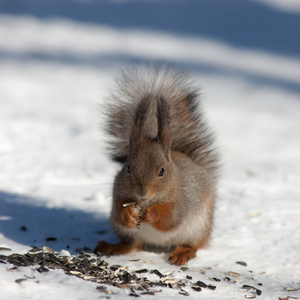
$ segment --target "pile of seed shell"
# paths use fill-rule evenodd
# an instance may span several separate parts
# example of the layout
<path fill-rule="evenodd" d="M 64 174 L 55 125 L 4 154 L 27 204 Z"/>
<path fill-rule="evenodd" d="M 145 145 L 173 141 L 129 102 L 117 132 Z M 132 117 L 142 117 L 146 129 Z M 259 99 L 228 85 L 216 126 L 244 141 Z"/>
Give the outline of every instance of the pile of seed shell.
<path fill-rule="evenodd" d="M 40 248 L 38 247 L 33 247 L 25 254 L 19 254 L 15 253 L 8 255 L 0 255 L 0 263 L 9 263 L 16 266 L 7 270 L 12 271 L 18 267 L 35 266 L 36 270 L 41 273 L 50 271 L 48 269 L 61 269 L 67 274 L 100 284 L 97 288 L 100 292 L 107 294 L 113 294 L 113 290 L 109 290 L 109 286 L 125 289 L 129 289 L 129 296 L 139 297 L 141 295 L 153 295 L 163 290 L 160 288 L 168 288 L 177 289 L 179 294 L 189 296 L 189 294 L 185 289 L 188 285 L 195 291 L 200 292 L 203 287 L 211 290 L 215 290 L 216 286 L 204 283 L 200 281 L 192 284 L 190 280 L 170 277 L 173 272 L 166 272 L 162 274 L 159 270 L 153 269 L 154 270 L 143 269 L 131 271 L 126 267 L 119 265 L 111 265 L 103 259 L 103 257 L 88 253 L 80 249 L 76 249 L 81 253 L 78 255 L 71 255 L 68 251 L 62 250 L 61 252 L 57 252 L 47 247 Z M 150 280 L 145 277 L 138 277 L 143 273 L 149 273 L 157 275 L 157 280 Z M 15 281 L 20 284 L 24 279 L 19 279 Z"/>
<path fill-rule="evenodd" d="M 110 265 L 100 254 L 96 255 L 85 251 L 89 249 L 77 249 L 80 255 L 71 255 L 68 251 L 64 250 L 57 252 L 47 247 L 40 248 L 38 247 L 33 247 L 25 254 L 19 254 L 15 253 L 8 255 L 0 255 L 0 263 L 9 263 L 15 266 L 6 270 L 13 271 L 19 267 L 34 266 L 37 271 L 41 273 L 50 271 L 48 269 L 62 269 L 67 275 L 79 277 L 84 280 L 95 282 L 99 291 L 106 294 L 105 297 L 109 297 L 109 294 L 113 294 L 115 289 L 110 287 L 114 287 L 128 290 L 130 296 L 137 297 L 141 295 L 154 295 L 162 291 L 163 288 L 170 288 L 178 291 L 178 293 L 185 296 L 189 296 L 187 289 L 194 292 L 200 292 L 204 289 L 215 291 L 216 287 L 214 284 L 207 284 L 201 281 L 192 281 L 192 276 L 188 275 L 183 279 L 171 277 L 174 271 L 161 273 L 159 270 L 154 269 L 150 270 L 145 268 L 137 270 L 129 270 L 128 267 L 120 265 Z M 250 285 L 243 285 L 240 292 L 249 292 L 251 295 L 245 295 L 245 298 L 253 299 L 262 294 L 262 290 Z M 241 274 L 235 272 L 229 271 L 223 281 L 230 283 L 241 283 L 242 279 L 240 278 Z M 211 282 L 221 282 L 219 278 L 205 276 Z M 203 275 L 212 268 L 206 267 L 207 271 L 203 269 L 199 271 Z M 158 279 L 152 280 L 140 274 L 155 274 L 148 277 Z M 1 252 L 6 252 L 11 251 L 11 249 L 0 247 Z M 16 279 L 17 283 L 23 282 L 26 278 Z M 235 262 L 246 267 L 248 265 L 243 262 Z M 188 267 L 181 267 L 180 271 L 187 271 Z M 134 262 L 140 260 L 130 260 Z M 260 282 L 256 284 L 262 285 Z M 234 277 L 232 279 L 228 276 Z"/>

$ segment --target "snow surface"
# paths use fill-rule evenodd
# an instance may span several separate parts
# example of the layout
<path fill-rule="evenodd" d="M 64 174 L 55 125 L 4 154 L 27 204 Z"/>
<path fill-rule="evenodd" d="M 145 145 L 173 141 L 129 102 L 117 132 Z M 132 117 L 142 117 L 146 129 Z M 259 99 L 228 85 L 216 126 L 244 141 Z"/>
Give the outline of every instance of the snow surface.
<path fill-rule="evenodd" d="M 136 60 L 162 59 L 175 62 L 175 67 L 190 69 L 202 89 L 204 110 L 211 126 L 215 130 L 223 165 L 215 216 L 215 227 L 211 247 L 197 252 L 197 257 L 188 263 L 188 271 L 181 271 L 179 267 L 169 265 L 166 254 L 143 252 L 106 259 L 109 263 L 126 265 L 132 270 L 144 268 L 158 269 L 162 272 L 174 270 L 173 277 L 185 278 L 187 274 L 193 277 L 193 282 L 199 280 L 217 285 L 216 291 L 204 290 L 200 294 L 187 288 L 191 299 L 243 299 L 248 292 L 240 291 L 242 284 L 254 285 L 262 290 L 261 299 L 275 299 L 286 296 L 300 297 L 300 291 L 286 292 L 283 287 L 300 288 L 300 89 L 300 56 L 289 56 L 261 49 L 248 48 L 201 36 L 188 36 L 156 30 L 133 28 L 122 29 L 106 25 L 79 22 L 67 16 L 58 18 L 22 15 L 22 7 L 19 14 L 0 14 L 0 247 L 7 247 L 18 253 L 26 253 L 32 245 L 41 247 L 45 245 L 59 251 L 66 249 L 76 255 L 76 248 L 94 247 L 101 238 L 111 242 L 118 241 L 108 222 L 113 177 L 119 167 L 110 162 L 105 153 L 104 137 L 99 127 L 101 123 L 101 105 L 120 67 Z M 97 299 L 105 295 L 96 290 L 97 284 L 66 275 L 62 271 L 54 270 L 40 274 L 32 267 L 18 268 L 17 272 L 8 272 L 9 264 L 0 264 L 0 299 Z M 142 297 L 170 299 L 184 297 L 172 289 L 164 289 L 159 295 Z M 228 271 L 238 272 L 243 282 L 227 283 L 223 279 Z M 110 288 L 117 293 L 110 295 L 111 299 L 130 298 L 128 290 Z M 18 284 L 14 281 L 25 276 L 36 277 Z M 221 278 L 222 282 L 210 282 L 207 276 Z M 139 258 L 147 262 L 131 262 L 129 258 Z M 56 237 L 58 241 L 46 242 L 46 237 Z M 236 264 L 236 260 L 247 262 L 247 267 Z M 295 28 L 294 37 L 299 36 L 299 28 Z M 26 226 L 27 231 L 22 231 L 20 226 Z M 155 275 L 145 274 L 150 278 L 155 279 Z M 205 275 L 199 272 L 203 269 L 207 270 Z M 108 230 L 99 235 L 98 230 Z"/>

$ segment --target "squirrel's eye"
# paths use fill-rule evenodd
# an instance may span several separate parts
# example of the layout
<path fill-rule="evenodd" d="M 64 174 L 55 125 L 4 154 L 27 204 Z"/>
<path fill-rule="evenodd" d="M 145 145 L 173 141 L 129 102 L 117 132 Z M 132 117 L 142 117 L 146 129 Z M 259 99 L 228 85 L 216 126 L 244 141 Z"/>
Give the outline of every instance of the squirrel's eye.
<path fill-rule="evenodd" d="M 130 173 L 130 168 L 128 164 L 126 167 L 126 171 L 129 175 Z"/>
<path fill-rule="evenodd" d="M 159 173 L 159 177 L 162 177 L 164 174 L 164 168 L 162 168 Z"/>

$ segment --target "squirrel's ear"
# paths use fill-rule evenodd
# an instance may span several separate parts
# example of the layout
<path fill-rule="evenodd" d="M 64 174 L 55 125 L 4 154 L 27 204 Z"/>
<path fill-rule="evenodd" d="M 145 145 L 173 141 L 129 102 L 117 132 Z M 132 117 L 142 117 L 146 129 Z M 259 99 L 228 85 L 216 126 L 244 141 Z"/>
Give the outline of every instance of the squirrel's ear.
<path fill-rule="evenodd" d="M 138 106 L 135 113 L 135 116 L 133 128 L 131 136 L 131 144 L 135 142 L 138 142 L 143 136 L 143 129 L 144 125 L 147 115 L 148 110 L 150 105 L 150 98 L 149 96 L 145 96 L 141 101 Z"/>
<path fill-rule="evenodd" d="M 170 114 L 169 112 L 170 110 L 168 103 L 162 98 L 160 98 L 159 100 L 158 98 L 157 108 L 157 112 L 158 132 L 157 139 L 163 147 L 164 150 L 168 159 L 169 159 L 170 155 L 170 136 L 169 132 Z"/>

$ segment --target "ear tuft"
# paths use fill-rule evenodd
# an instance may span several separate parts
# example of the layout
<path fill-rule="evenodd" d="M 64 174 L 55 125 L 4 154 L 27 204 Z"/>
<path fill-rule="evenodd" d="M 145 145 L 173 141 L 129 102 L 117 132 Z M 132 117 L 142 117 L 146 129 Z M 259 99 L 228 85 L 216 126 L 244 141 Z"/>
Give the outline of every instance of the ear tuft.
<path fill-rule="evenodd" d="M 131 142 L 137 141 L 141 139 L 143 135 L 143 129 L 147 116 L 148 111 L 150 106 L 151 100 L 150 96 L 148 95 L 149 96 L 144 96 L 141 101 L 137 107 L 135 112 L 135 116 L 133 128 L 131 138 Z"/>
<path fill-rule="evenodd" d="M 160 142 L 164 149 L 167 155 L 167 157 L 169 157 L 170 147 L 169 128 L 170 120 L 170 109 L 168 104 L 162 97 L 158 99 L 157 104 L 157 116 L 158 128 L 157 141 Z"/>

